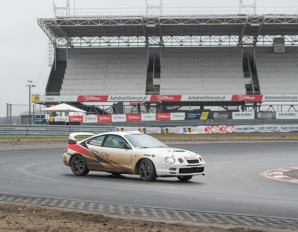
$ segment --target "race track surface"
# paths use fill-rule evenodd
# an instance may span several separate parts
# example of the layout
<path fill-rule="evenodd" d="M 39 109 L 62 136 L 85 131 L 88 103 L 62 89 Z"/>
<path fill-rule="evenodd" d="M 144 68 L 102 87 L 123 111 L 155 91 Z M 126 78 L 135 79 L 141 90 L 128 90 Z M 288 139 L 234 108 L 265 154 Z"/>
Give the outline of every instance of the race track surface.
<path fill-rule="evenodd" d="M 78 177 L 73 175 L 69 167 L 63 165 L 62 158 L 64 149 L 0 152 L 0 193 L 9 194 L 91 201 L 112 204 L 123 204 L 197 211 L 261 216 L 294 218 L 298 219 L 298 185 L 270 180 L 260 176 L 260 172 L 277 168 L 298 166 L 298 144 L 293 142 L 263 143 L 239 143 L 207 144 L 180 144 L 170 146 L 191 150 L 201 154 L 207 163 L 206 176 L 194 177 L 190 183 L 181 183 L 175 178 L 160 178 L 155 182 L 142 182 L 138 176 L 128 175 L 116 177 L 106 173 L 91 172 L 85 177 Z"/>

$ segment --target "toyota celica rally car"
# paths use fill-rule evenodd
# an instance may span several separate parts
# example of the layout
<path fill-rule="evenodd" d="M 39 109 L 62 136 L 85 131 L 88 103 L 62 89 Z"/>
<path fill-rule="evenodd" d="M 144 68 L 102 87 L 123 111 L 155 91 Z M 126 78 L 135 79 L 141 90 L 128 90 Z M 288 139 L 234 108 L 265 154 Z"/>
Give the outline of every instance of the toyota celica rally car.
<path fill-rule="evenodd" d="M 86 175 L 91 171 L 100 171 L 110 173 L 114 175 L 127 174 L 139 175 L 142 180 L 147 181 L 154 181 L 158 177 L 175 177 L 184 182 L 189 180 L 195 175 L 204 175 L 205 166 L 205 162 L 200 155 L 190 151 L 179 149 L 169 147 L 158 140 L 148 135 L 137 132 L 111 132 L 96 135 L 88 133 L 74 133 L 70 134 L 67 148 L 63 158 L 64 164 L 70 167 L 73 173 L 80 176 Z M 80 141 L 75 140 L 77 136 L 92 136 L 88 138 Z"/>

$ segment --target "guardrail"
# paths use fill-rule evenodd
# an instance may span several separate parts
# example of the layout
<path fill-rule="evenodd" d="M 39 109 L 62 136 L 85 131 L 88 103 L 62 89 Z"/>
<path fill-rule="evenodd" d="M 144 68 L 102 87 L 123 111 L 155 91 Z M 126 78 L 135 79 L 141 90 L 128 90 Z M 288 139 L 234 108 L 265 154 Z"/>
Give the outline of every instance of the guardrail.
<path fill-rule="evenodd" d="M 85 125 L 77 126 L 72 125 L 66 126 L 54 126 L 34 125 L 0 125 L 0 136 L 5 137 L 28 137 L 33 136 L 31 137 L 38 136 L 67 136 L 71 133 L 76 132 L 83 132 L 100 133 L 105 132 L 112 131 L 116 130 L 114 126 L 83 126 Z"/>

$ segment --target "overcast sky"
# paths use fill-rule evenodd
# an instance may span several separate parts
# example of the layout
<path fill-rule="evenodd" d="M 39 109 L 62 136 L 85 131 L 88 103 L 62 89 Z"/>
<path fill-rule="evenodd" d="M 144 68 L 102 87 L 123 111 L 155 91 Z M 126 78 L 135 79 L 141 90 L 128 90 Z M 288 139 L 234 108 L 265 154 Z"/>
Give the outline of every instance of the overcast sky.
<path fill-rule="evenodd" d="M 28 95 L 27 80 L 32 80 L 37 87 L 33 89 L 33 93 L 43 94 L 45 89 L 50 70 L 48 66 L 47 49 L 48 39 L 39 27 L 37 23 L 37 18 L 46 18 L 54 16 L 53 9 L 53 0 L 10 0 L 8 1 L 1 1 L 0 17 L 1 21 L 0 28 L 1 37 L 0 50 L 0 62 L 1 66 L 0 73 L 1 78 L 0 93 L 0 117 L 6 116 L 6 103 L 15 104 L 13 108 L 13 112 L 17 112 L 21 109 L 26 109 L 28 104 Z M 145 0 L 76 0 L 75 2 L 76 8 L 140 8 L 145 7 Z M 224 1 L 220 0 L 164 0 L 164 7 L 219 7 L 233 7 L 237 8 L 239 5 L 239 0 L 228 0 Z M 270 0 L 258 0 L 256 6 L 271 8 L 281 8 L 298 9 L 298 0 L 292 0 L 274 1 Z M 56 0 L 56 5 L 65 5 L 66 0 Z M 254 0 L 242 0 L 251 3 Z M 16 106 L 16 104 L 20 104 L 25 106 Z M 70 0 L 73 6 L 74 0 Z"/>

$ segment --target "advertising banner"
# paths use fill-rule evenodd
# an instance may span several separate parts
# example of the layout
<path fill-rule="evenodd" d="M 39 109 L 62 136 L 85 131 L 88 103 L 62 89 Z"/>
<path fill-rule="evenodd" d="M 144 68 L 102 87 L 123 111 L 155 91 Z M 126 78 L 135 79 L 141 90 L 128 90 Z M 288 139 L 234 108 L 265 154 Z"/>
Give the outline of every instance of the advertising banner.
<path fill-rule="evenodd" d="M 47 103 L 51 102 L 55 103 L 60 102 L 77 102 L 77 98 L 79 97 L 76 96 L 40 96 L 40 102 L 49 102 Z"/>
<path fill-rule="evenodd" d="M 186 101 L 203 102 L 222 102 L 231 101 L 232 97 L 232 95 L 182 95 L 181 101 Z"/>
<path fill-rule="evenodd" d="M 182 97 L 182 95 L 152 95 L 150 101 L 153 102 L 180 102 Z"/>
<path fill-rule="evenodd" d="M 232 97 L 232 101 L 237 102 L 243 102 L 241 101 L 250 102 L 261 102 L 263 99 L 263 95 L 233 95 Z"/>
<path fill-rule="evenodd" d="M 200 120 L 202 113 L 203 112 L 188 112 L 187 115 L 187 120 Z"/>
<path fill-rule="evenodd" d="M 141 120 L 144 121 L 156 121 L 156 114 L 141 114 Z"/>
<path fill-rule="evenodd" d="M 141 121 L 141 114 L 127 114 L 126 117 L 126 121 L 128 122 L 132 122 Z"/>
<path fill-rule="evenodd" d="M 280 132 L 293 132 L 298 131 L 298 125 L 280 125 Z"/>
<path fill-rule="evenodd" d="M 255 119 L 255 113 L 253 112 L 232 112 L 232 119 Z"/>
<path fill-rule="evenodd" d="M 170 113 L 156 113 L 156 120 L 159 121 L 169 121 L 171 118 Z"/>
<path fill-rule="evenodd" d="M 56 122 L 68 122 L 69 118 L 68 116 L 56 116 L 54 120 Z"/>
<path fill-rule="evenodd" d="M 69 122 L 76 122 L 83 123 L 83 116 L 69 116 Z"/>
<path fill-rule="evenodd" d="M 287 120 L 298 119 L 298 112 L 276 112 L 276 119 Z"/>
<path fill-rule="evenodd" d="M 200 120 L 207 120 L 209 116 L 209 112 L 202 112 L 202 114 Z"/>
<path fill-rule="evenodd" d="M 46 124 L 46 119 L 45 115 L 36 115 L 34 118 L 34 124 Z"/>
<path fill-rule="evenodd" d="M 215 119 L 227 119 L 232 118 L 232 116 L 230 112 L 211 112 L 211 114 L 210 118 Z"/>
<path fill-rule="evenodd" d="M 97 115 L 86 115 L 85 118 L 84 122 L 87 123 L 97 123 L 98 122 L 97 117 Z"/>
<path fill-rule="evenodd" d="M 276 112 L 268 111 L 267 112 L 265 111 L 263 112 L 257 112 L 257 118 L 260 119 L 272 119 L 276 118 Z"/>
<path fill-rule="evenodd" d="M 297 102 L 298 100 L 298 95 L 264 95 L 263 100 L 263 102 L 291 102 L 293 101 Z"/>
<path fill-rule="evenodd" d="M 97 121 L 100 123 L 108 122 L 112 122 L 112 115 L 98 115 L 97 117 Z"/>
<path fill-rule="evenodd" d="M 185 113 L 183 112 L 181 113 L 170 113 L 170 120 L 174 121 L 177 120 L 177 121 L 180 120 L 185 120 Z"/>
<path fill-rule="evenodd" d="M 78 96 L 78 97 L 77 101 L 80 102 L 107 102 L 109 96 L 105 95 L 106 96 L 95 96 L 89 95 L 91 96 Z"/>
<path fill-rule="evenodd" d="M 115 114 L 117 115 L 112 115 L 112 122 L 126 122 L 126 115 L 124 114 L 117 114 L 119 115 Z"/>
<path fill-rule="evenodd" d="M 145 102 L 150 101 L 150 95 L 111 95 L 108 97 L 108 101 L 111 102 Z"/>

